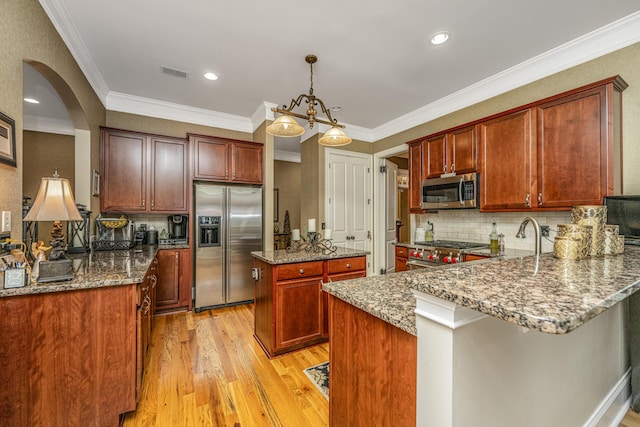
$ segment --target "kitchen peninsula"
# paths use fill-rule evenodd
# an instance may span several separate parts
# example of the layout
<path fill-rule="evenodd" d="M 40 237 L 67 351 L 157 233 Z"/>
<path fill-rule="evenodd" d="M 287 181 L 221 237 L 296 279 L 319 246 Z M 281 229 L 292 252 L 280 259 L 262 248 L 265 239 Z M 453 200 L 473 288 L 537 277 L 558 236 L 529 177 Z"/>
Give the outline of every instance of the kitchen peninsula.
<path fill-rule="evenodd" d="M 85 425 L 89 422 L 97 425 L 118 426 L 120 414 L 135 409 L 139 395 L 150 329 L 155 287 L 154 261 L 158 246 L 143 246 L 142 249 L 97 252 L 69 256 L 73 261 L 74 278 L 70 281 L 33 284 L 20 288 L 0 289 L 0 335 L 2 368 L 0 376 L 0 420 L 2 425 Z"/>
<path fill-rule="evenodd" d="M 359 342 L 362 348 L 348 348 L 353 354 L 367 354 L 372 365 L 381 365 L 379 371 L 396 370 L 395 365 L 385 366 L 387 358 L 401 358 L 403 353 L 416 352 L 416 362 L 405 357 L 406 364 L 414 367 L 415 395 L 390 396 L 402 405 L 408 399 L 415 399 L 418 426 L 524 426 L 557 425 L 567 426 L 606 425 L 628 409 L 629 381 L 627 299 L 640 288 L 640 248 L 627 246 L 623 255 L 594 257 L 576 261 L 555 259 L 552 254 L 469 263 L 426 270 L 416 270 L 362 280 L 323 284 L 323 289 L 330 293 L 329 304 L 331 356 L 331 396 L 341 396 L 348 383 L 360 383 L 363 372 L 343 364 L 344 343 Z M 345 314 L 362 317 L 366 316 L 396 330 L 406 341 L 405 346 L 389 348 L 384 342 L 371 343 L 358 338 L 359 334 L 373 334 L 372 329 L 344 327 Z M 362 403 L 350 411 L 330 399 L 330 417 L 332 425 L 356 424 L 368 415 L 361 408 L 376 408 Z M 390 384 L 403 381 L 411 383 L 411 378 L 389 378 Z M 410 420 L 399 425 L 412 425 Z M 345 373 L 354 377 L 344 378 Z"/>
<path fill-rule="evenodd" d="M 353 249 L 337 248 L 335 252 L 327 253 L 301 250 L 292 252 L 286 250 L 260 251 L 251 252 L 254 258 L 255 300 L 255 321 L 254 336 L 270 358 L 274 356 L 322 342 L 328 340 L 327 294 L 321 291 L 323 283 L 366 277 L 367 262 L 366 258 L 367 252 Z"/>

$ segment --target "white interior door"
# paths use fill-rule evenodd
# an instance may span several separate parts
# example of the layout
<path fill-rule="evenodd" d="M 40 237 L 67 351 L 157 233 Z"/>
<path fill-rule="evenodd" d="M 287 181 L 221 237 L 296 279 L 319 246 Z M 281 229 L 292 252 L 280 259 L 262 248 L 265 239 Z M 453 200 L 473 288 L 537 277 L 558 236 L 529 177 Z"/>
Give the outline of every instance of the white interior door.
<path fill-rule="evenodd" d="M 394 162 L 384 159 L 385 175 L 385 189 L 384 193 L 385 219 L 385 266 L 383 267 L 387 273 L 395 272 L 395 254 L 396 232 L 396 220 L 398 215 L 397 181 L 398 167 Z"/>
<path fill-rule="evenodd" d="M 354 153 L 338 150 L 333 151 L 327 150 L 326 211 L 326 219 L 327 227 L 333 229 L 333 242 L 337 246 L 367 251 L 371 252 L 371 208 L 371 156 L 358 153 Z"/>

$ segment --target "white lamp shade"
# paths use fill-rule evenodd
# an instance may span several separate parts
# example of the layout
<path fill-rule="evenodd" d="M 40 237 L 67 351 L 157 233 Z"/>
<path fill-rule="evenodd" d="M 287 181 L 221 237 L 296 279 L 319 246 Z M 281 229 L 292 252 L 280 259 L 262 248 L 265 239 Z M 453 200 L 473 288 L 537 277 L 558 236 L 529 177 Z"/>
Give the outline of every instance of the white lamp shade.
<path fill-rule="evenodd" d="M 346 135 L 342 129 L 334 126 L 330 129 L 318 140 L 319 144 L 327 146 L 340 146 L 349 144 L 353 140 Z"/>
<path fill-rule="evenodd" d="M 298 124 L 296 120 L 291 117 L 287 115 L 282 115 L 275 120 L 271 125 L 267 126 L 266 130 L 268 134 L 275 136 L 284 137 L 294 137 L 302 135 L 305 131 L 303 127 Z"/>
<path fill-rule="evenodd" d="M 40 186 L 33 205 L 23 220 L 26 221 L 81 221 L 82 218 L 76 206 L 70 185 L 69 180 L 63 178 L 47 177 L 42 179 Z"/>

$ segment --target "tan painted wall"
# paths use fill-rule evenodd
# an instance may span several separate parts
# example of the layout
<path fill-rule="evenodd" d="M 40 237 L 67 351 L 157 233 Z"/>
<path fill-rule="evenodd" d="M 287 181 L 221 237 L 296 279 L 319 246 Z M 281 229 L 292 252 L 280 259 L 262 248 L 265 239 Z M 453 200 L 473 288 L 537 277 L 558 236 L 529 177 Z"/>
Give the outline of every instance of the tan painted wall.
<path fill-rule="evenodd" d="M 640 174 L 634 172 L 640 162 L 640 121 L 636 119 L 640 116 L 640 43 L 631 46 L 545 78 L 437 119 L 376 142 L 373 147 L 376 153 L 417 138 L 491 115 L 615 75 L 620 75 L 630 85 L 623 93 L 623 193 L 628 194 L 640 194 Z"/>
<path fill-rule="evenodd" d="M 274 161 L 274 187 L 279 189 L 279 218 L 278 222 L 281 232 L 284 228 L 284 221 L 285 211 L 289 210 L 290 223 L 291 229 L 300 229 L 301 191 L 301 172 L 302 168 L 300 163 L 281 161 Z"/>
<path fill-rule="evenodd" d="M 91 160 L 92 168 L 98 169 L 99 159 L 99 126 L 105 123 L 105 110 L 60 37 L 39 4 L 37 0 L 3 0 L 0 9 L 0 39 L 3 47 L 0 51 L 0 110 L 15 120 L 16 124 L 17 158 L 17 169 L 0 163 L 0 209 L 12 211 L 12 238 L 21 239 L 21 215 L 23 156 L 23 61 L 28 60 L 40 62 L 48 66 L 66 82 L 77 99 L 84 114 L 91 134 Z M 97 204 L 98 200 L 94 198 L 92 205 Z"/>
<path fill-rule="evenodd" d="M 31 198 L 30 202 L 33 203 L 41 182 L 42 177 L 52 176 L 54 168 L 58 168 L 59 176 L 69 180 L 72 188 L 75 188 L 75 155 L 74 148 L 75 138 L 71 136 L 37 132 L 24 131 L 23 136 L 24 161 L 23 168 L 23 195 Z M 39 234 L 38 239 L 46 242 L 50 241 L 50 233 L 53 223 L 43 222 L 38 227 Z"/>

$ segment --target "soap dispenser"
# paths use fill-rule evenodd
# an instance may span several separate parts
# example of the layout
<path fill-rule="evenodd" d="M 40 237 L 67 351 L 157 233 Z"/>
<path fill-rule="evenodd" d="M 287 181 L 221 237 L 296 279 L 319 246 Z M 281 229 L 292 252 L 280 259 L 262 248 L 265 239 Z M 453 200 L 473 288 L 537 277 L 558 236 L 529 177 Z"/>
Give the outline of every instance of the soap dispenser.
<path fill-rule="evenodd" d="M 426 239 L 424 239 L 428 242 L 432 242 L 434 238 L 434 224 L 429 221 L 428 220 L 426 234 Z"/>

